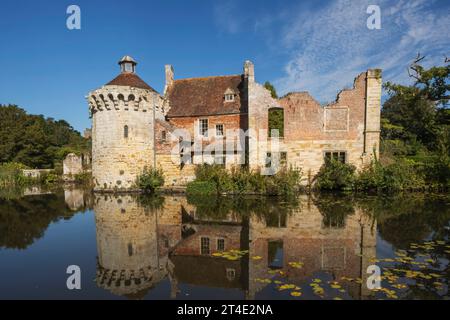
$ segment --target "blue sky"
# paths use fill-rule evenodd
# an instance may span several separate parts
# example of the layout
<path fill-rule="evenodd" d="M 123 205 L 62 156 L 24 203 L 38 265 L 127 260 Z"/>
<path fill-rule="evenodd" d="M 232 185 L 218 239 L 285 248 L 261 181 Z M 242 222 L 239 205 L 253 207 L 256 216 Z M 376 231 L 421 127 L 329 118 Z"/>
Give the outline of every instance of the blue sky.
<path fill-rule="evenodd" d="M 126 1 L 2 0 L 0 4 L 0 39 L 1 43 L 0 102 L 18 104 L 29 112 L 66 120 L 80 131 L 90 126 L 85 95 L 91 90 L 101 86 L 116 76 L 118 72 L 117 61 L 125 54 L 131 55 L 139 62 L 137 72 L 150 85 L 161 92 L 164 85 L 164 64 L 173 64 L 176 78 L 241 73 L 244 60 L 249 59 L 254 62 L 257 82 L 268 80 L 275 84 L 280 94 L 292 91 L 310 91 L 314 97 L 322 103 L 334 100 L 339 89 L 351 86 L 355 76 L 368 68 L 378 67 L 384 69 L 384 80 L 408 82 L 406 67 L 418 51 L 427 56 L 426 64 L 442 64 L 444 55 L 450 56 L 450 0 L 360 1 L 339 0 L 335 1 L 240 1 L 236 0 L 216 1 L 158 1 L 130 0 Z M 66 9 L 71 3 L 81 7 L 81 30 L 67 30 L 66 25 Z M 367 15 L 366 10 L 369 4 L 379 5 L 381 12 L 381 30 L 369 30 L 366 26 Z"/>

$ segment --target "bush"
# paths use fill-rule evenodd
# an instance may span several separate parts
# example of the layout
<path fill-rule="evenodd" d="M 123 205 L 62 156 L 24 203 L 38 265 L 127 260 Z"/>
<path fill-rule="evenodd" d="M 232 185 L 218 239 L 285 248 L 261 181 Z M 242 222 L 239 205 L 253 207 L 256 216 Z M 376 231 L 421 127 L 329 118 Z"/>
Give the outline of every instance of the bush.
<path fill-rule="evenodd" d="M 74 181 L 79 184 L 89 185 L 92 184 L 92 174 L 93 173 L 84 171 L 84 172 L 77 174 L 74 175 Z"/>
<path fill-rule="evenodd" d="M 40 179 L 41 181 L 41 183 L 48 185 L 53 184 L 60 181 L 60 177 L 54 173 L 47 173 L 49 174 L 42 175 Z"/>
<path fill-rule="evenodd" d="M 159 187 L 163 186 L 164 184 L 164 177 L 162 169 L 158 169 L 145 167 L 142 173 L 138 176 L 136 181 L 136 185 L 138 188 L 146 193 L 152 193 Z"/>
<path fill-rule="evenodd" d="M 9 187 L 14 187 L 27 185 L 33 182 L 33 178 L 25 177 L 22 170 L 28 168 L 24 165 L 19 163 L 12 162 L 8 162 L 10 163 L 5 163 L 0 165 L 0 187 L 4 188 Z"/>
<path fill-rule="evenodd" d="M 356 190 L 362 190 L 394 191 L 409 190 L 417 190 L 425 188 L 425 183 L 423 171 L 414 161 L 405 159 L 398 159 L 393 163 L 385 166 L 381 165 L 378 161 L 374 161 L 370 166 L 361 171 L 356 180 Z"/>
<path fill-rule="evenodd" d="M 212 165 L 208 164 L 203 164 L 196 167 L 195 169 L 196 181 L 208 181 L 214 183 L 218 192 L 221 193 L 226 192 L 233 191 L 234 187 L 231 177 L 229 173 L 224 166 L 219 165 L 215 164 Z"/>
<path fill-rule="evenodd" d="M 326 161 L 324 165 L 320 169 L 316 177 L 316 185 L 319 189 L 326 190 L 350 190 L 354 188 L 355 176 L 355 170 L 356 168 L 352 165 L 348 164 L 332 159 Z"/>
<path fill-rule="evenodd" d="M 302 171 L 294 169 L 281 169 L 274 175 L 261 175 L 259 170 L 251 170 L 241 167 L 234 167 L 229 171 L 222 166 L 204 164 L 196 167 L 196 182 L 206 182 L 211 183 L 214 187 L 216 193 L 235 193 L 233 194 L 251 193 L 275 195 L 284 195 L 293 194 L 298 188 Z"/>
<path fill-rule="evenodd" d="M 189 183 L 188 184 L 186 190 L 187 195 L 191 196 L 194 195 L 213 195 L 217 194 L 217 189 L 215 183 L 214 183 L 210 181 L 193 181 Z"/>

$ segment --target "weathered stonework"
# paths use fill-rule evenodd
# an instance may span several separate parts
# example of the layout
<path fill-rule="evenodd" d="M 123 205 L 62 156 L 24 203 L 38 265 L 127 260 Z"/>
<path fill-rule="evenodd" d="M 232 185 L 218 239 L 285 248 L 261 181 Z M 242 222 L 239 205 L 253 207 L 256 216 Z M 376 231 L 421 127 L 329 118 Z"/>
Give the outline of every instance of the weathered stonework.
<path fill-rule="evenodd" d="M 243 75 L 236 75 L 175 80 L 173 66 L 165 66 L 166 82 L 163 97 L 134 74 L 135 61 L 128 57 L 121 59 L 122 73 L 107 85 L 90 93 L 87 97 L 92 117 L 92 170 L 96 190 L 124 190 L 133 189 L 136 178 L 146 165 L 163 168 L 166 186 L 184 185 L 194 178 L 194 164 L 216 162 L 215 152 L 211 154 L 206 153 L 217 141 L 224 146 L 233 143 L 236 151 L 218 154 L 226 158 L 226 168 L 245 163 L 252 169 L 264 168 L 267 156 L 278 145 L 277 153 L 285 153 L 287 165 L 302 169 L 304 183 L 311 183 L 324 161 L 325 153 L 345 153 L 345 162 L 353 164 L 359 169 L 370 162 L 379 151 L 381 92 L 381 69 L 368 70 L 357 76 L 352 89 L 341 90 L 335 102 L 322 106 L 306 92 L 291 93 L 279 99 L 272 98 L 270 92 L 255 80 L 254 64 L 246 60 Z M 269 111 L 272 107 L 282 109 L 284 114 L 284 131 L 277 144 L 269 135 Z M 241 130 L 248 133 L 238 144 L 227 130 Z M 188 137 L 180 136 L 178 130 L 185 130 Z M 208 134 L 202 134 L 201 121 Z M 186 162 L 185 155 L 193 156 Z M 123 68 L 128 63 L 133 67 Z M 224 134 L 218 134 L 220 127 Z"/>
<path fill-rule="evenodd" d="M 170 284 L 170 297 L 176 298 L 181 284 L 198 285 L 220 288 L 234 288 L 243 292 L 248 299 L 253 299 L 269 284 L 255 280 L 271 278 L 276 275 L 268 273 L 274 258 L 270 245 L 275 242 L 280 244 L 283 258 L 277 261 L 277 268 L 281 268 L 288 283 L 300 284 L 313 278 L 319 272 L 326 272 L 339 282 L 350 296 L 355 299 L 366 298 L 371 294 L 366 284 L 368 275 L 367 268 L 376 256 L 376 221 L 359 207 L 346 207 L 348 211 L 339 220 L 334 212 L 327 212 L 314 197 L 300 196 L 299 206 L 290 212 L 280 212 L 280 206 L 268 207 L 267 215 L 257 210 L 243 215 L 231 209 L 219 216 L 206 214 L 186 201 L 185 197 L 164 197 L 163 205 L 147 207 L 139 202 L 137 197 L 129 195 L 103 195 L 95 194 L 93 206 L 95 217 L 98 258 L 96 281 L 98 286 L 118 295 L 136 299 L 145 297 L 150 290 L 166 278 Z M 231 250 L 249 250 L 248 255 L 234 261 L 214 256 L 217 252 L 227 252 Z M 362 280 L 349 282 L 339 281 L 344 276 Z M 291 267 L 291 262 L 303 262 L 302 268 Z"/>
<path fill-rule="evenodd" d="M 79 174 L 83 172 L 83 161 L 82 157 L 77 155 L 73 153 L 71 153 L 67 155 L 63 161 L 63 174 L 66 175 L 74 175 Z"/>

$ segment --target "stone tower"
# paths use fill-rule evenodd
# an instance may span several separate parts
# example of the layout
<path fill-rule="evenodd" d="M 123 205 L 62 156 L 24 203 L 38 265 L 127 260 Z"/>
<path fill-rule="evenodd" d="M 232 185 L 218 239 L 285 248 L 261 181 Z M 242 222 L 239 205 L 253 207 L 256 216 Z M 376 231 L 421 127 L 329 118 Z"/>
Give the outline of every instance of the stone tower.
<path fill-rule="evenodd" d="M 95 195 L 94 207 L 98 256 L 97 275 L 96 280 L 99 287 L 106 289 L 117 295 L 138 299 L 146 295 L 147 291 L 167 275 L 168 254 L 160 254 L 158 247 L 158 219 L 156 211 L 148 211 L 131 195 L 121 195 L 116 197 L 111 195 Z"/>
<path fill-rule="evenodd" d="M 376 156 L 377 158 L 379 154 L 380 132 L 380 123 L 382 83 L 382 71 L 379 69 L 370 69 L 367 71 L 366 86 L 366 95 L 365 118 L 363 162 L 367 164 Z"/>
<path fill-rule="evenodd" d="M 119 62 L 120 74 L 114 79 L 102 87 L 89 93 L 87 97 L 92 121 L 92 173 L 96 191 L 103 190 L 107 191 L 133 189 L 137 175 L 147 166 L 153 166 L 155 159 L 154 136 L 154 124 L 156 119 L 164 120 L 164 113 L 162 99 L 160 95 L 136 74 L 136 68 L 137 62 L 129 56 L 124 56 Z"/>

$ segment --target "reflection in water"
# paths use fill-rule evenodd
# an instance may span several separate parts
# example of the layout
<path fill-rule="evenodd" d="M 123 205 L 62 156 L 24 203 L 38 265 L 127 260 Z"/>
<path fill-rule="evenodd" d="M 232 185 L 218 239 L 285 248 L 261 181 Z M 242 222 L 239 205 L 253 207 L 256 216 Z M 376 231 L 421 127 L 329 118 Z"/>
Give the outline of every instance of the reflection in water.
<path fill-rule="evenodd" d="M 26 189 L 24 190 L 17 190 L 16 193 L 7 194 L 7 197 L 0 197 L 0 248 L 6 248 L 25 249 L 43 236 L 49 225 L 62 219 L 70 219 L 76 211 L 82 211 L 92 206 L 91 201 L 91 193 L 83 190 L 77 190 L 76 193 L 78 199 L 76 207 L 74 207 L 72 197 L 67 196 L 73 194 L 69 190 L 64 192 L 60 191 L 53 193 L 39 189 L 32 191 Z"/>
<path fill-rule="evenodd" d="M 144 297 L 148 290 L 168 275 L 168 270 L 172 269 L 171 263 L 168 259 L 168 250 L 178 242 L 181 237 L 181 231 L 180 227 L 181 219 L 179 214 L 171 214 L 169 210 L 148 210 L 138 202 L 134 196 L 126 195 L 117 197 L 109 196 L 96 196 L 94 205 L 97 236 L 98 261 L 97 284 L 101 287 L 109 290 L 115 294 L 135 298 Z"/>
<path fill-rule="evenodd" d="M 165 197 L 161 207 L 148 209 L 149 205 L 130 195 L 111 196 L 95 195 L 94 207 L 97 235 L 98 261 L 97 284 L 115 294 L 136 298 L 143 297 L 149 289 L 166 277 L 170 278 L 172 299 L 177 296 L 177 283 L 222 288 L 236 288 L 242 290 L 247 298 L 252 299 L 268 285 L 254 280 L 268 277 L 268 269 L 283 269 L 290 281 L 301 282 L 319 272 L 327 272 L 333 281 L 343 276 L 358 278 L 365 282 L 368 259 L 375 256 L 376 238 L 376 223 L 358 209 L 338 208 L 337 220 L 331 216 L 324 203 L 317 204 L 306 196 L 302 197 L 293 210 L 280 210 L 283 214 L 268 215 L 263 212 L 253 213 L 248 210 L 243 214 L 231 206 L 228 212 L 216 212 L 210 217 L 182 197 Z M 369 293 L 361 283 L 350 283 L 347 289 L 352 298 L 361 298 Z M 248 250 L 249 254 L 235 260 L 217 257 L 216 253 L 231 250 Z M 289 262 L 300 261 L 304 264 L 301 269 L 291 268 Z M 273 211 L 277 205 L 273 200 L 265 206 Z M 262 199 L 254 199 L 255 203 Z"/>
<path fill-rule="evenodd" d="M 95 282 L 84 283 L 83 298 L 123 297 L 132 299 L 149 298 L 165 299 L 170 298 L 298 299 L 337 298 L 348 299 L 409 298 L 440 299 L 448 297 L 450 242 L 450 208 L 448 195 L 430 195 L 420 194 L 395 197 L 355 197 L 331 195 L 304 195 L 292 200 L 262 197 L 230 198 L 188 198 L 181 196 L 147 197 L 128 194 L 92 194 L 89 190 L 67 189 L 48 194 L 44 192 L 28 192 L 0 194 L 0 273 L 12 276 L 2 280 L 5 288 L 11 288 L 25 296 L 35 288 L 29 285 L 39 279 L 43 285 L 50 286 L 48 279 L 49 270 L 57 274 L 69 264 L 82 263 L 83 273 L 95 277 Z M 376 292 L 367 288 L 367 266 L 377 263 L 383 270 L 383 290 Z M 43 277 L 17 283 L 24 275 L 14 270 L 25 265 L 39 266 Z M 53 297 L 68 294 L 67 289 L 60 293 L 62 280 L 55 276 Z M 54 258 L 48 260 L 39 258 L 45 250 Z M 8 297 L 10 291 L 0 289 L 0 297 Z M 90 234 L 78 242 L 77 236 Z"/>

